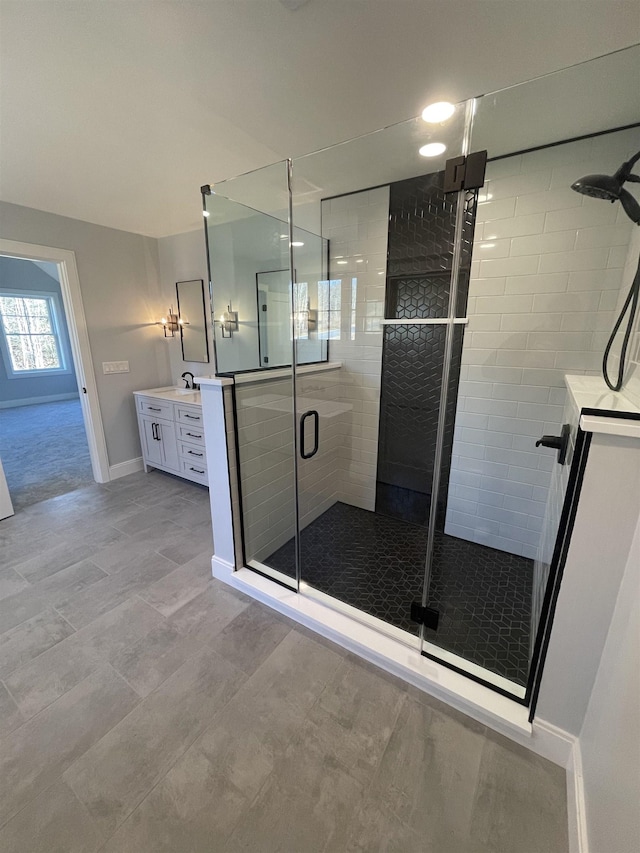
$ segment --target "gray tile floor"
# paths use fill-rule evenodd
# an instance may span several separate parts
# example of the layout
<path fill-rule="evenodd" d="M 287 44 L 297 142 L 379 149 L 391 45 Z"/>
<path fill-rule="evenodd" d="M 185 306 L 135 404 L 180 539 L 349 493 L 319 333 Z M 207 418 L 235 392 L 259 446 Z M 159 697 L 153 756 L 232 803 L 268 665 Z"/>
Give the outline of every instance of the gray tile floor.
<path fill-rule="evenodd" d="M 95 485 L 35 505 L 0 525 L 0 849 L 5 853 L 237 853 L 339 853 L 346 851 L 424 853 L 567 853 L 564 772 L 210 578 L 211 533 L 206 490 L 155 472 L 133 475 L 104 486 Z"/>

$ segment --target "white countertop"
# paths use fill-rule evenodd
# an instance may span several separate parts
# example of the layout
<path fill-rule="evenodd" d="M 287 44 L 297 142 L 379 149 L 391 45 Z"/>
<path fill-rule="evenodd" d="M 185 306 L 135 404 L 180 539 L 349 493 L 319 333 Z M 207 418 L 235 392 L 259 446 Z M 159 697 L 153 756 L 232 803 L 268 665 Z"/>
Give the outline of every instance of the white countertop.
<path fill-rule="evenodd" d="M 137 391 L 133 394 L 147 396 L 170 401 L 194 405 L 201 405 L 201 394 L 199 390 L 194 390 L 183 388 L 177 388 L 173 386 Z"/>
<path fill-rule="evenodd" d="M 567 375 L 565 379 L 566 386 L 580 414 L 580 426 L 584 431 L 640 438 L 640 408 L 622 392 L 612 392 L 600 376 L 577 376 Z"/>

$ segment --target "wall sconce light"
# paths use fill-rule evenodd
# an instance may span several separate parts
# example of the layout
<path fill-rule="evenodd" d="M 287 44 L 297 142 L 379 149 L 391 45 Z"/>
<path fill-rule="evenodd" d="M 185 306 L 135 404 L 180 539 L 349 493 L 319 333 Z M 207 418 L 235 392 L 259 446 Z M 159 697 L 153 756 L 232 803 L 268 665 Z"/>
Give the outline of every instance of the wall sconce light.
<path fill-rule="evenodd" d="M 232 311 L 230 305 L 228 305 L 227 311 L 224 312 L 220 320 L 221 334 L 223 338 L 232 338 L 233 332 L 237 332 L 239 327 L 238 312 Z"/>
<path fill-rule="evenodd" d="M 179 329 L 180 323 L 178 315 L 173 312 L 173 308 L 170 307 L 168 314 L 160 319 L 159 324 L 163 326 L 164 336 L 167 337 L 175 337 L 175 332 Z"/>

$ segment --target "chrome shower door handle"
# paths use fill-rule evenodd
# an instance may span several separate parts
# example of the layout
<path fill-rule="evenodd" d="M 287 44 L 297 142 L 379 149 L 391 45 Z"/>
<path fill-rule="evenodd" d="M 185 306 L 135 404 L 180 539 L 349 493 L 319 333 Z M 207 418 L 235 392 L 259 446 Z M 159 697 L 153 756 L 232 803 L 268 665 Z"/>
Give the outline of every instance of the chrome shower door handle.
<path fill-rule="evenodd" d="M 319 413 L 315 410 L 309 410 L 302 415 L 300 419 L 300 454 L 302 459 L 310 459 L 317 453 L 319 446 Z M 308 417 L 314 417 L 314 446 L 310 453 L 305 453 L 305 432 L 304 428 L 305 422 Z"/>

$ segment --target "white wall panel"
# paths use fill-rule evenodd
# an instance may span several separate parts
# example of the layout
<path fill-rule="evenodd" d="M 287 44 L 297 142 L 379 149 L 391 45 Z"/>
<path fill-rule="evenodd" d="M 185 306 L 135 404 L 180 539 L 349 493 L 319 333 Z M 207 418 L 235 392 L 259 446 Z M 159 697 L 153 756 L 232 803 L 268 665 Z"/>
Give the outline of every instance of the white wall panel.
<path fill-rule="evenodd" d="M 632 226 L 617 206 L 574 193 L 569 184 L 587 173 L 613 173 L 623 161 L 640 148 L 640 131 L 633 129 L 500 160 L 487 165 L 487 181 L 480 195 L 468 306 L 469 323 L 465 333 L 452 465 L 452 496 L 466 501 L 463 522 L 458 501 L 448 508 L 446 531 L 458 536 L 464 523 L 467 537 L 530 557 L 536 557 L 540 509 L 545 502 L 554 467 L 555 451 L 535 447 L 535 440 L 544 433 L 558 433 L 563 422 L 564 374 L 597 372 L 617 306 L 625 295 L 633 273 L 629 260 Z M 458 479 L 458 473 L 477 473 L 491 478 L 491 489 L 468 483 L 477 492 L 462 494 L 454 490 L 466 487 Z M 519 506 L 512 505 L 512 486 L 538 490 L 535 495 L 522 493 Z M 500 522 L 497 530 L 477 521 L 484 518 Z"/>

